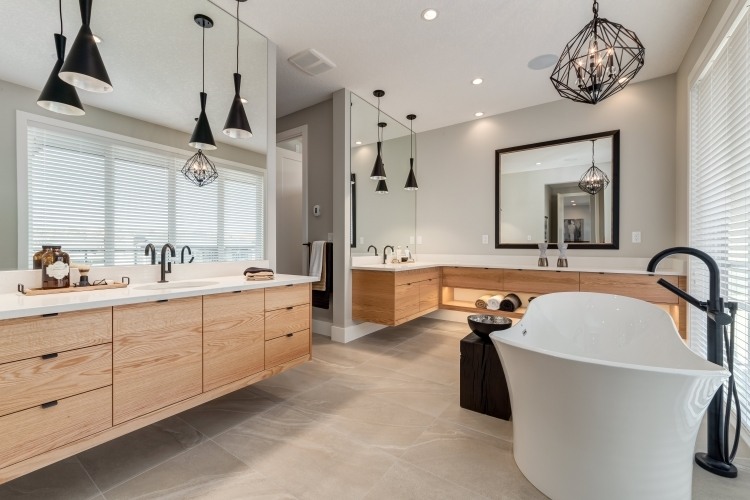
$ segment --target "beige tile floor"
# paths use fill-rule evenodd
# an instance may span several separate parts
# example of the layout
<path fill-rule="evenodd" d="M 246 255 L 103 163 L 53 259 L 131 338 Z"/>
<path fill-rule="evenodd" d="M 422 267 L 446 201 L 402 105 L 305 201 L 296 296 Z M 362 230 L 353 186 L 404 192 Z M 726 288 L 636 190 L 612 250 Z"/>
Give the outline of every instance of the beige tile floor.
<path fill-rule="evenodd" d="M 195 498 L 218 499 L 467 499 L 471 498 L 526 499 L 546 498 L 521 475 L 512 458 L 512 424 L 459 408 L 458 401 L 458 340 L 468 333 L 466 325 L 422 318 L 400 327 L 390 328 L 346 345 L 331 343 L 326 337 L 314 336 L 314 361 L 249 388 L 234 393 L 0 486 L 0 499 L 172 499 Z M 739 480 L 718 479 L 696 467 L 694 474 L 694 499 L 750 499 L 750 452 L 744 448 L 736 462 L 741 471 Z"/>

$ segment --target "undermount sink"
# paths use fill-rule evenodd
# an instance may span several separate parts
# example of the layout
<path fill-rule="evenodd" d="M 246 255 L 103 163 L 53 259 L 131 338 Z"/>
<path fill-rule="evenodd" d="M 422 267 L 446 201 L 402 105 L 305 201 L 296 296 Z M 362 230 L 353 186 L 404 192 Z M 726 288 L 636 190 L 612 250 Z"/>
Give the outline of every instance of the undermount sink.
<path fill-rule="evenodd" d="M 174 281 L 176 282 L 154 283 L 133 287 L 138 290 L 161 290 L 172 289 L 191 288 L 195 288 L 215 285 L 220 283 L 215 281 Z"/>

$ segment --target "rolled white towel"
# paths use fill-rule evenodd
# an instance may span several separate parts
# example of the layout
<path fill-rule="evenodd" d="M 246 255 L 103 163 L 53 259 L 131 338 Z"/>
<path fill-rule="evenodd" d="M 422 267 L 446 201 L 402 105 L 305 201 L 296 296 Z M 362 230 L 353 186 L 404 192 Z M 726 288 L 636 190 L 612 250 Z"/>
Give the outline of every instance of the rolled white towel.
<path fill-rule="evenodd" d="M 487 309 L 487 302 L 491 297 L 491 295 L 484 295 L 475 301 L 475 307 L 479 309 Z"/>
<path fill-rule="evenodd" d="M 498 310 L 500 309 L 500 305 L 505 296 L 502 295 L 495 295 L 490 298 L 486 301 L 487 303 L 487 309 L 490 310 Z"/>

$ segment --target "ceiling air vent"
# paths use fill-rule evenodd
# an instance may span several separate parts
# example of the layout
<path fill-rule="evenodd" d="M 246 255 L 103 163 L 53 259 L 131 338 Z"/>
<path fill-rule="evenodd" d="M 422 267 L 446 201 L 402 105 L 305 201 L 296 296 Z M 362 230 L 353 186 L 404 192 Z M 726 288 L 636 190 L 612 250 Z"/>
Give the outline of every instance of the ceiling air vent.
<path fill-rule="evenodd" d="M 328 71 L 336 67 L 336 65 L 326 57 L 314 49 L 308 49 L 291 56 L 288 60 L 289 62 L 307 74 L 312 76 L 316 76 Z"/>

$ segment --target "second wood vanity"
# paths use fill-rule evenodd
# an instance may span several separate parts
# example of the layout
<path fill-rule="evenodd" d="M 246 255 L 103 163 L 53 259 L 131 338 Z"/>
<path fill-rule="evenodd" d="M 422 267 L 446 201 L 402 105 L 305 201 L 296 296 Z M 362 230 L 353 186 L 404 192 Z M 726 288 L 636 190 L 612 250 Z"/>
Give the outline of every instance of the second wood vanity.
<path fill-rule="evenodd" d="M 311 359 L 310 282 L 286 284 L 282 281 L 224 293 L 194 292 L 193 296 L 153 300 L 84 310 L 51 313 L 0 320 L 0 483 L 4 482 L 220 396 L 267 378 Z"/>

